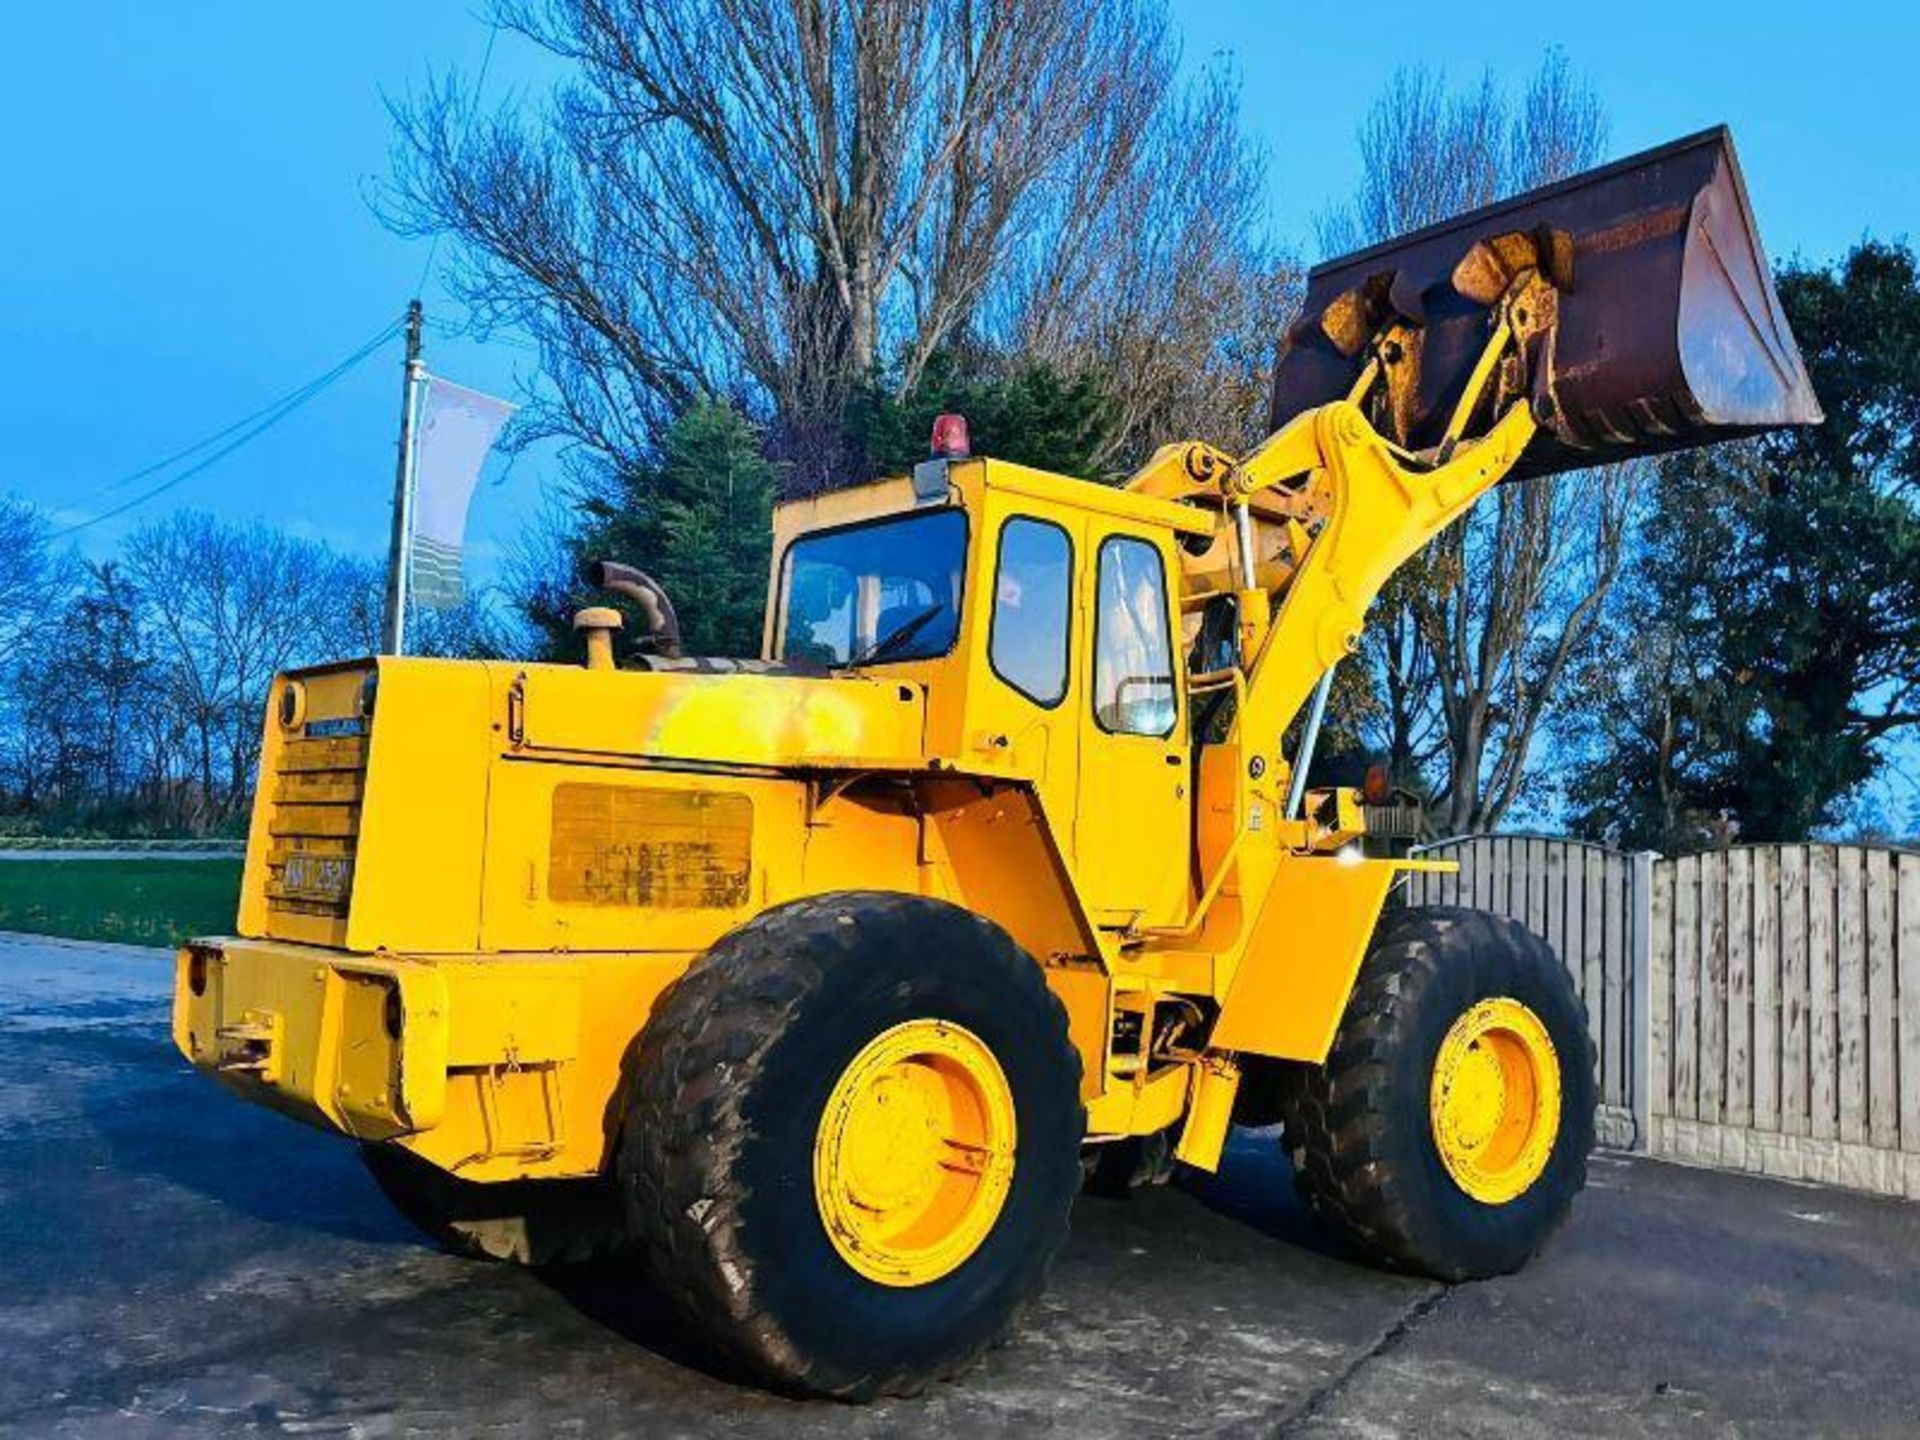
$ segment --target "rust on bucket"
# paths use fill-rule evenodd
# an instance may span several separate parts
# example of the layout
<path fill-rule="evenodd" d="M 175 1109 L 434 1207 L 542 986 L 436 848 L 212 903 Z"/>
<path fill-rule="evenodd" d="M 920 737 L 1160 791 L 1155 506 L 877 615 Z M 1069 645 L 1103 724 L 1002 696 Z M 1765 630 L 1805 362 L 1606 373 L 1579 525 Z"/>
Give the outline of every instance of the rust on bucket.
<path fill-rule="evenodd" d="M 1290 330 L 1276 369 L 1271 416 L 1274 429 L 1308 408 L 1348 394 L 1369 358 L 1380 358 L 1385 382 L 1368 397 L 1373 423 L 1394 442 L 1416 451 L 1435 447 L 1487 341 L 1497 307 L 1518 275 L 1532 299 L 1513 312 L 1522 343 L 1489 394 L 1494 407 L 1525 395 L 1542 426 L 1513 474 L 1523 479 L 1819 421 L 1821 411 L 1772 284 L 1729 133 L 1719 127 L 1321 265 L 1312 272 L 1303 314 Z"/>

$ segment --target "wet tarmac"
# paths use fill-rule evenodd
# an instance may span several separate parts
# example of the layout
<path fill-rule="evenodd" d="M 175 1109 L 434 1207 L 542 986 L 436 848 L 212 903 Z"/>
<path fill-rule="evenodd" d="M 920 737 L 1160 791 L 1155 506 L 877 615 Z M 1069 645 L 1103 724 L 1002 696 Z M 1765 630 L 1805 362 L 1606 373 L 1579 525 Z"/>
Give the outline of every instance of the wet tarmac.
<path fill-rule="evenodd" d="M 1052 1286 L 1012 1343 L 924 1398 L 857 1407 L 783 1399 L 732 1383 L 660 1321 L 642 1286 L 618 1270 L 533 1272 L 441 1256 L 389 1211 L 345 1143 L 236 1100 L 187 1070 L 165 1038 L 169 958 L 163 952 L 0 937 L 0 1433 L 12 1435 L 436 1434 L 687 1435 L 1160 1435 L 1920 1434 L 1920 1206 L 1602 1155 L 1568 1228 L 1523 1276 L 1451 1289 L 1373 1271 L 1338 1250 L 1297 1206 L 1272 1135 L 1238 1133 L 1221 1176 L 1113 1200 L 1085 1196 Z"/>

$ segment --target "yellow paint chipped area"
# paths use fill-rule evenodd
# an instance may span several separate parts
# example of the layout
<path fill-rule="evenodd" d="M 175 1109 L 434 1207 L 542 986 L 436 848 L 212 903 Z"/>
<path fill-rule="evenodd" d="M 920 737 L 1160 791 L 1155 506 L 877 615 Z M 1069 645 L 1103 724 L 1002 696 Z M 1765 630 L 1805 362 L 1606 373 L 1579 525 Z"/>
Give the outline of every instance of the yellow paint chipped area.
<path fill-rule="evenodd" d="M 737 767 L 802 768 L 807 767 L 916 768 L 923 763 L 924 690 L 913 683 L 852 677 L 813 679 L 781 675 L 594 672 L 572 667 L 490 665 L 496 710 L 508 728 L 508 754 L 627 757 L 658 762 L 702 763 Z"/>

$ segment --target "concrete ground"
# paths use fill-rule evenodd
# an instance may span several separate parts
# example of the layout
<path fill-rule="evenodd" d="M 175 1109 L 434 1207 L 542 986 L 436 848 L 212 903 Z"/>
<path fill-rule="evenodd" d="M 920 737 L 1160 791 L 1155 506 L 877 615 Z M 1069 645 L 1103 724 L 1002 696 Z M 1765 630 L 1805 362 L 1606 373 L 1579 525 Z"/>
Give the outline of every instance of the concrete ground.
<path fill-rule="evenodd" d="M 1523 1276 L 1453 1289 L 1375 1272 L 1336 1251 L 1297 1206 L 1270 1136 L 1240 1135 L 1219 1180 L 1113 1200 L 1084 1199 L 1052 1286 L 1015 1341 L 964 1378 L 919 1400 L 857 1408 L 776 1398 L 717 1378 L 655 1315 L 625 1274 L 535 1273 L 438 1255 L 389 1212 L 346 1144 L 240 1102 L 188 1072 L 165 1040 L 167 958 L 158 952 L 0 938 L 0 1434 L 132 1435 L 280 1430 L 328 1434 L 733 1434 L 1392 1435 L 1920 1433 L 1920 1206 L 1603 1156 L 1569 1226 Z"/>

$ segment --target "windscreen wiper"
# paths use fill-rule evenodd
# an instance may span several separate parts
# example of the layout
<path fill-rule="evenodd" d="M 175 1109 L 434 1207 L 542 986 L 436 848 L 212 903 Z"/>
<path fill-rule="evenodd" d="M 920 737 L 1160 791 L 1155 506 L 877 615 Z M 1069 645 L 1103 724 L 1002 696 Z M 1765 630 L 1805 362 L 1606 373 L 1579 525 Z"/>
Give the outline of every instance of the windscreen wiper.
<path fill-rule="evenodd" d="M 947 608 L 944 602 L 937 602 L 904 621 L 847 662 L 845 668 L 854 668 L 895 653 L 904 646 L 930 622 Z"/>

